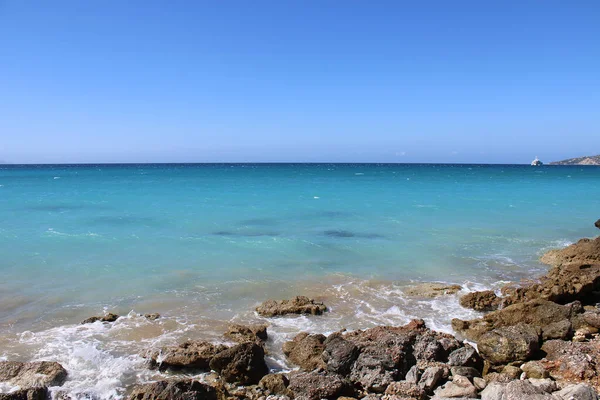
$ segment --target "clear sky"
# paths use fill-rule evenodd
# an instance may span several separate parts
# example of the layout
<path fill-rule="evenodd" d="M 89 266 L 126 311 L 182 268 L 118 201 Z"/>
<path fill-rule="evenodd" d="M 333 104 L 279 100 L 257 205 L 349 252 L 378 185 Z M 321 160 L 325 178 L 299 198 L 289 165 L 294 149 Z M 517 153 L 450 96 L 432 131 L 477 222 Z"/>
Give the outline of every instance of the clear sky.
<path fill-rule="evenodd" d="M 74 0 L 0 0 L 0 160 L 7 162 L 130 162 L 279 161 L 392 162 L 528 162 L 537 155 L 544 161 L 600 153 L 600 0 L 407 1 L 303 0 L 242 1 Z"/>

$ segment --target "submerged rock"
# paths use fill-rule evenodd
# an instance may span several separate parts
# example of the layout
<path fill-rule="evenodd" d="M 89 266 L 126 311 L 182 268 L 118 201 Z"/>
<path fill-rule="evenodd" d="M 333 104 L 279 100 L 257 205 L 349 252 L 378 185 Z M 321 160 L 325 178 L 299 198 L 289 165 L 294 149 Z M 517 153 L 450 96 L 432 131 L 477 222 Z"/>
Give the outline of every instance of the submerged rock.
<path fill-rule="evenodd" d="M 422 283 L 406 289 L 404 293 L 409 296 L 432 298 L 445 295 L 449 295 L 454 294 L 463 289 L 458 285 L 439 283 Z"/>
<path fill-rule="evenodd" d="M 465 295 L 460 298 L 460 303 L 462 307 L 473 309 L 477 311 L 492 311 L 497 309 L 501 302 L 501 299 L 491 289 L 486 291 L 472 292 Z"/>
<path fill-rule="evenodd" d="M 166 380 L 135 386 L 129 396 L 129 400 L 217 400 L 218 398 L 216 389 L 210 386 L 193 380 L 170 381 Z"/>
<path fill-rule="evenodd" d="M 290 300 L 274 301 L 276 300 L 268 300 L 261 304 L 256 310 L 258 314 L 267 317 L 279 316 L 289 314 L 301 314 L 322 315 L 328 308 L 322 303 L 304 296 L 298 296 Z"/>
<path fill-rule="evenodd" d="M 0 361 L 0 382 L 5 382 L 14 386 L 19 386 L 21 390 L 26 390 L 34 388 L 44 388 L 52 386 L 59 386 L 63 384 L 67 377 L 67 371 L 57 362 L 40 361 L 36 362 L 26 362 L 28 363 L 9 361 Z"/>
<path fill-rule="evenodd" d="M 215 355 L 227 349 L 227 346 L 221 345 L 215 345 L 211 343 L 203 341 L 187 341 L 179 345 L 164 347 L 158 350 L 152 350 L 144 356 L 149 359 L 150 368 L 157 368 L 162 371 L 167 369 L 182 370 L 210 370 L 210 362 Z"/>
<path fill-rule="evenodd" d="M 228 326 L 228 329 L 224 336 L 229 339 L 235 342 L 239 343 L 254 342 L 261 343 L 265 342 L 268 338 L 267 331 L 267 325 L 262 324 L 260 325 L 252 325 L 248 326 L 237 324 L 232 324 Z"/>
<path fill-rule="evenodd" d="M 81 322 L 81 324 L 84 324 L 93 323 L 97 321 L 106 322 L 112 322 L 116 321 L 119 317 L 119 315 L 112 313 L 107 313 L 106 315 L 102 316 L 96 316 L 90 317 Z"/>
<path fill-rule="evenodd" d="M 213 357 L 210 362 L 210 368 L 218 372 L 225 381 L 242 385 L 257 384 L 263 376 L 267 375 L 269 371 L 264 359 L 265 354 L 263 347 L 255 343 L 248 342 L 237 345 L 220 352 Z"/>

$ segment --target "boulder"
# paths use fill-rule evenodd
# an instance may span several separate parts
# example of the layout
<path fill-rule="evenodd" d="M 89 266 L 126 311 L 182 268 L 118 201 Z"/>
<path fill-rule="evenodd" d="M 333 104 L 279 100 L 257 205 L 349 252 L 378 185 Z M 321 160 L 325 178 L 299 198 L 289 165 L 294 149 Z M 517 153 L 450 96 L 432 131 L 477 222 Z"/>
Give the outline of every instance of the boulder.
<path fill-rule="evenodd" d="M 471 367 L 476 369 L 479 371 L 483 371 L 484 362 L 478 352 L 469 344 L 465 344 L 464 347 L 458 349 L 454 351 L 449 355 L 448 362 L 449 366 L 454 366 Z"/>
<path fill-rule="evenodd" d="M 145 356 L 149 361 L 150 368 L 157 368 L 162 371 L 169 369 L 180 370 L 184 369 L 189 370 L 210 370 L 210 362 L 215 355 L 227 349 L 227 346 L 221 345 L 217 345 L 203 341 L 187 341 L 177 346 L 169 346 L 156 350 L 149 351 Z"/>
<path fill-rule="evenodd" d="M 296 400 L 308 400 L 331 399 L 335 399 L 342 396 L 352 396 L 354 392 L 352 385 L 344 378 L 336 374 L 331 374 L 323 372 L 313 371 L 311 372 L 298 372 L 290 374 L 289 380 L 290 380 L 289 388 L 294 394 Z"/>
<path fill-rule="evenodd" d="M 257 384 L 263 376 L 267 375 L 269 371 L 264 359 L 265 354 L 263 347 L 255 343 L 247 342 L 232 347 L 222 351 L 215 355 L 210 361 L 210 368 L 219 373 L 226 382 L 242 385 Z"/>
<path fill-rule="evenodd" d="M 558 266 L 572 263 L 587 264 L 593 264 L 600 263 L 600 236 L 599 238 L 591 239 L 587 238 L 581 239 L 576 243 L 561 249 L 551 250 L 545 253 L 540 259 L 541 262 L 554 266 Z"/>
<path fill-rule="evenodd" d="M 451 372 L 452 376 L 464 376 L 470 379 L 472 379 L 476 377 L 481 378 L 481 373 L 477 369 L 470 367 L 455 366 L 451 368 Z"/>
<path fill-rule="evenodd" d="M 0 382 L 5 382 L 13 386 L 19 386 L 21 390 L 26 390 L 36 388 L 44 388 L 52 386 L 59 386 L 63 384 L 67 377 L 67 371 L 57 362 L 40 361 L 36 362 L 26 362 L 28 363 L 9 361 L 0 361 Z M 37 395 L 38 391 L 32 391 L 33 395 Z"/>
<path fill-rule="evenodd" d="M 322 303 L 304 296 L 298 296 L 290 300 L 284 300 L 280 301 L 270 300 L 266 301 L 256 308 L 257 313 L 262 316 L 269 317 L 279 316 L 289 314 L 303 314 L 322 315 L 328 308 Z"/>
<path fill-rule="evenodd" d="M 346 375 L 349 374 L 352 366 L 359 354 L 359 350 L 356 345 L 344 339 L 342 335 L 338 334 L 333 334 L 326 339 L 324 343 L 325 348 L 322 354 L 322 360 L 326 363 L 328 371 L 342 375 Z"/>
<path fill-rule="evenodd" d="M 468 378 L 461 376 L 455 376 L 452 381 L 448 382 L 442 386 L 435 390 L 435 396 L 441 398 L 477 398 L 477 388 L 470 382 Z"/>
<path fill-rule="evenodd" d="M 106 322 L 112 322 L 116 321 L 119 317 L 119 315 L 112 313 L 107 313 L 106 315 L 102 316 L 96 316 L 90 317 L 82 321 L 81 324 L 84 324 L 93 323 L 97 321 Z"/>
<path fill-rule="evenodd" d="M 461 290 L 462 290 L 462 286 L 457 285 L 441 283 L 423 283 L 407 288 L 404 292 L 406 295 L 411 296 L 429 298 L 434 298 L 439 296 L 455 294 Z"/>
<path fill-rule="evenodd" d="M 561 321 L 555 322 L 542 327 L 542 339 L 544 340 L 560 339 L 564 340 L 568 339 L 573 336 L 572 323 L 567 319 Z"/>
<path fill-rule="evenodd" d="M 416 360 L 434 361 L 447 362 L 450 353 L 460 348 L 462 345 L 454 336 L 447 334 L 429 330 L 425 330 L 417 336 L 413 348 L 413 354 Z"/>
<path fill-rule="evenodd" d="M 544 366 L 542 362 L 538 361 L 530 361 L 523 364 L 520 368 L 525 374 L 526 378 L 544 379 L 549 377 L 549 373 Z"/>
<path fill-rule="evenodd" d="M 214 388 L 205 384 L 192 380 L 170 381 L 166 380 L 135 386 L 129 397 L 130 400 L 163 400 L 167 399 L 172 400 L 218 400 L 217 392 Z"/>
<path fill-rule="evenodd" d="M 583 322 L 589 326 L 599 329 L 600 329 L 600 309 L 596 309 L 592 311 L 587 311 L 582 314 L 581 318 Z"/>
<path fill-rule="evenodd" d="M 288 388 L 289 384 L 289 380 L 284 374 L 276 373 L 265 375 L 259 382 L 259 387 L 267 391 L 271 394 L 278 395 L 283 395 L 290 396 L 291 394 Z"/>
<path fill-rule="evenodd" d="M 224 335 L 226 338 L 238 343 L 253 342 L 261 343 L 265 342 L 268 338 L 267 331 L 267 325 L 262 324 L 258 325 L 252 325 L 248 326 L 237 324 L 230 324 L 227 331 Z"/>
<path fill-rule="evenodd" d="M 531 384 L 547 393 L 551 393 L 557 391 L 558 389 L 556 382 L 549 378 L 540 379 L 534 378 L 529 378 L 528 380 Z"/>
<path fill-rule="evenodd" d="M 413 365 L 409 370 L 406 375 L 405 377 L 405 381 L 416 384 L 419 382 L 421 375 L 420 371 L 417 365 Z"/>
<path fill-rule="evenodd" d="M 540 388 L 535 386 L 526 380 L 515 380 L 508 383 L 491 383 L 481 392 L 481 400 L 556 400 L 553 396 Z"/>
<path fill-rule="evenodd" d="M 477 311 L 492 311 L 497 309 L 501 302 L 501 300 L 491 289 L 486 291 L 472 292 L 465 295 L 460 298 L 460 303 L 462 307 L 473 309 Z"/>
<path fill-rule="evenodd" d="M 495 365 L 499 365 L 519 361 L 525 361 L 532 357 L 539 349 L 539 333 L 533 326 L 521 323 L 514 326 L 501 327 L 484 334 L 479 338 L 478 345 L 479 350 L 484 359 Z"/>
<path fill-rule="evenodd" d="M 385 392 L 386 398 L 391 398 L 391 396 L 395 396 L 395 398 L 399 398 L 404 399 L 406 398 L 418 400 L 424 400 L 427 398 L 426 391 L 420 386 L 410 382 L 404 381 L 399 381 L 397 382 L 392 382 L 387 388 Z"/>
<path fill-rule="evenodd" d="M 21 389 L 8 393 L 0 393 L 0 400 L 46 400 L 49 396 L 48 390 L 45 386 L 40 388 Z"/>
<path fill-rule="evenodd" d="M 542 349 L 546 354 L 545 358 L 542 362 L 545 368 L 549 373 L 551 377 L 559 382 L 572 383 L 585 383 L 593 386 L 596 390 L 600 389 L 600 339 L 593 339 L 587 342 L 570 342 L 559 340 L 551 340 L 544 343 Z"/>
<path fill-rule="evenodd" d="M 317 369 L 326 369 L 326 364 L 323 358 L 323 353 L 325 350 L 325 344 L 326 336 L 319 334 L 310 334 L 303 332 L 299 334 L 291 341 L 284 343 L 283 347 L 283 351 L 287 358 L 293 363 L 299 366 L 306 371 L 311 371 Z"/>
<path fill-rule="evenodd" d="M 430 393 L 436 388 L 442 379 L 444 375 L 444 368 L 432 366 L 425 369 L 417 385 L 425 391 L 425 392 Z"/>
<path fill-rule="evenodd" d="M 570 385 L 566 387 L 561 390 L 554 393 L 554 396 L 559 400 L 598 400 L 598 396 L 595 390 L 591 387 L 585 384 L 578 384 L 574 385 Z"/>

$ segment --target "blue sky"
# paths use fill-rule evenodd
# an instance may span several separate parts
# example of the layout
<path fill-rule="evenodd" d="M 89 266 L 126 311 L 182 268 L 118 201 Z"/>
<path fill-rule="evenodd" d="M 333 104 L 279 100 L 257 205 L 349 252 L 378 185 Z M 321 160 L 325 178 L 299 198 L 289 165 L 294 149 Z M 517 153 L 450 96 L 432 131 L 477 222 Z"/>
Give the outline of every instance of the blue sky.
<path fill-rule="evenodd" d="M 543 161 L 600 153 L 600 0 L 444 1 L 264 0 L 250 1 L 55 1 L 0 0 L 0 159 L 9 162 L 201 162 L 225 161 L 488 162 L 528 162 L 537 154 Z"/>

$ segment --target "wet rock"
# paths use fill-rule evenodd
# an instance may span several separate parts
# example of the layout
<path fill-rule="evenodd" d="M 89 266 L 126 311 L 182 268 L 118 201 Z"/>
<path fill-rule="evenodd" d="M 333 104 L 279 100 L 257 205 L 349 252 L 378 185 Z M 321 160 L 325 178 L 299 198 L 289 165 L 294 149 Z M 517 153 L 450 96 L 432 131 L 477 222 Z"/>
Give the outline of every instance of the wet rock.
<path fill-rule="evenodd" d="M 179 345 L 164 347 L 158 350 L 152 350 L 145 355 L 149 362 L 150 368 L 157 368 L 162 371 L 169 369 L 179 370 L 183 369 L 192 370 L 210 370 L 210 362 L 215 355 L 227 349 L 227 346 L 221 345 L 215 345 L 211 343 L 203 341 L 187 341 Z"/>
<path fill-rule="evenodd" d="M 468 378 L 460 376 L 455 376 L 451 382 L 448 382 L 439 388 L 435 390 L 435 396 L 441 398 L 477 398 L 477 388 L 470 382 Z"/>
<path fill-rule="evenodd" d="M 397 382 L 392 382 L 387 388 L 385 392 L 385 398 L 388 399 L 394 398 L 390 396 L 395 396 L 395 398 L 406 399 L 406 398 L 410 399 L 423 400 L 427 398 L 425 390 L 421 387 L 413 383 L 405 381 L 399 381 Z"/>
<path fill-rule="evenodd" d="M 352 386 L 347 380 L 336 374 L 331 374 L 315 371 L 307 372 L 291 373 L 289 379 L 290 381 L 289 388 L 295 395 L 295 399 L 300 400 L 335 399 L 341 396 L 352 396 L 354 393 Z"/>
<path fill-rule="evenodd" d="M 289 379 L 283 374 L 268 374 L 263 377 L 259 382 L 259 387 L 267 390 L 270 394 L 291 396 L 290 390 L 288 390 L 289 383 Z"/>
<path fill-rule="evenodd" d="M 130 400 L 163 400 L 167 399 L 172 400 L 218 400 L 217 391 L 212 387 L 194 380 L 169 381 L 168 380 L 135 386 L 132 391 L 129 397 Z"/>
<path fill-rule="evenodd" d="M 325 350 L 325 344 L 326 336 L 319 334 L 309 334 L 305 332 L 299 334 L 291 341 L 284 343 L 283 347 L 283 351 L 287 358 L 293 363 L 299 366 L 306 371 L 311 371 L 315 369 L 325 369 L 326 365 L 323 359 L 323 353 Z"/>
<path fill-rule="evenodd" d="M 144 315 L 145 318 L 152 321 L 155 320 L 159 319 L 162 316 L 158 313 L 149 313 Z"/>
<path fill-rule="evenodd" d="M 290 300 L 274 301 L 276 300 L 268 300 L 255 309 L 258 314 L 266 317 L 270 317 L 291 314 L 303 314 L 322 315 L 328 308 L 322 303 L 304 296 L 298 296 Z"/>
<path fill-rule="evenodd" d="M 404 290 L 404 293 L 409 296 L 432 298 L 445 295 L 449 295 L 454 294 L 463 289 L 461 286 L 441 283 L 423 283 L 411 287 Z"/>
<path fill-rule="evenodd" d="M 566 319 L 561 321 L 555 322 L 548 325 L 542 327 L 542 338 L 545 342 L 545 340 L 559 339 L 565 340 L 570 338 L 573 334 L 572 329 L 572 322 Z"/>
<path fill-rule="evenodd" d="M 327 370 L 331 372 L 343 375 L 349 374 L 352 366 L 359 354 L 359 350 L 356 345 L 346 340 L 340 335 L 333 334 L 327 338 L 324 343 L 325 348 L 322 354 L 322 358 L 327 365 Z"/>
<path fill-rule="evenodd" d="M 549 377 L 549 374 L 542 363 L 538 361 L 530 361 L 523 364 L 520 368 L 525 374 L 527 378 L 543 379 Z"/>
<path fill-rule="evenodd" d="M 52 386 L 59 386 L 63 384 L 67 377 L 67 372 L 60 363 L 44 361 L 26 363 L 10 361 L 0 361 L 0 382 L 5 382 L 14 386 L 18 386 L 23 390 L 35 388 L 42 388 Z"/>
<path fill-rule="evenodd" d="M 600 387 L 600 339 L 594 339 L 587 342 L 580 343 L 557 340 L 548 341 L 543 344 L 542 349 L 546 354 L 545 359 L 541 361 L 551 377 L 559 382 L 578 383 L 586 383 L 592 385 L 597 391 Z"/>
<path fill-rule="evenodd" d="M 265 354 L 263 347 L 255 343 L 243 343 L 222 351 L 215 355 L 210 361 L 210 368 L 218 372 L 225 381 L 242 385 L 257 384 L 263 376 L 267 375 L 269 371 L 264 359 Z"/>
<path fill-rule="evenodd" d="M 97 321 L 106 322 L 112 322 L 116 321 L 119 317 L 119 315 L 111 313 L 107 313 L 106 315 L 102 316 L 96 316 L 90 317 L 81 322 L 81 324 L 84 324 L 93 323 Z"/>
<path fill-rule="evenodd" d="M 591 387 L 585 384 L 578 384 L 576 385 L 570 385 L 561 390 L 554 393 L 554 396 L 559 400 L 597 400 L 598 396 L 595 390 Z"/>
<path fill-rule="evenodd" d="M 462 307 L 473 309 L 477 311 L 492 311 L 497 309 L 501 302 L 501 300 L 491 289 L 486 291 L 482 291 L 469 293 L 465 295 L 460 298 L 460 303 Z"/>
<path fill-rule="evenodd" d="M 483 334 L 497 328 L 517 325 L 520 323 L 528 324 L 541 329 L 547 325 L 565 320 L 570 320 L 583 311 L 581 304 L 577 302 L 565 305 L 560 305 L 550 301 L 537 299 L 523 303 L 518 303 L 488 314 L 481 318 L 468 321 L 464 321 L 457 319 L 452 319 L 452 325 L 455 330 L 468 339 L 474 341 L 478 341 Z"/>
<path fill-rule="evenodd" d="M 479 350 L 482 356 L 493 364 L 498 365 L 518 361 L 526 361 L 539 350 L 539 334 L 537 330 L 530 325 L 520 323 L 514 326 L 502 327 L 486 333 L 479 338 L 478 345 Z"/>
<path fill-rule="evenodd" d="M 479 371 L 483 370 L 484 361 L 476 350 L 469 344 L 465 344 L 464 347 L 458 349 L 454 351 L 449 355 L 448 362 L 449 366 L 456 366 L 471 367 L 476 369 Z"/>
<path fill-rule="evenodd" d="M 227 338 L 235 342 L 239 343 L 254 342 L 261 343 L 265 342 L 268 338 L 267 331 L 267 325 L 262 324 L 260 325 L 252 325 L 248 326 L 237 324 L 229 324 L 227 332 L 223 335 Z"/>
<path fill-rule="evenodd" d="M 46 400 L 49 395 L 48 390 L 45 386 L 40 388 L 22 389 L 8 393 L 0 393 L 0 400 Z"/>
<path fill-rule="evenodd" d="M 432 392 L 434 388 L 436 388 L 442 379 L 444 375 L 444 369 L 440 367 L 427 367 L 424 371 L 418 383 L 418 386 L 428 393 Z"/>

